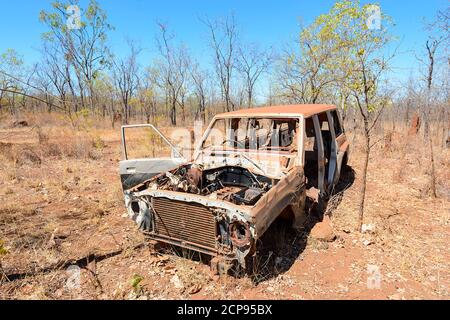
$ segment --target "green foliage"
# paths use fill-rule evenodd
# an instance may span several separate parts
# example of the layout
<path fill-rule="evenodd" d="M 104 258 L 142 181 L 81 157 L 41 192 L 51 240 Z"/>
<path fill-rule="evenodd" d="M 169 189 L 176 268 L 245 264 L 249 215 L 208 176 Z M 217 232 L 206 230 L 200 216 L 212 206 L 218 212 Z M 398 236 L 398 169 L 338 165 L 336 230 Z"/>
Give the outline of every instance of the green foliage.
<path fill-rule="evenodd" d="M 377 109 L 380 104 L 373 102 L 378 100 L 380 76 L 388 67 L 382 56 L 384 50 L 393 38 L 389 33 L 389 27 L 393 24 L 390 18 L 382 13 L 381 18 L 382 24 L 380 29 L 370 29 L 367 22 L 370 4 L 361 5 L 358 0 L 344 0 L 335 3 L 329 12 L 318 16 L 313 23 L 302 29 L 299 35 L 299 48 L 298 53 L 292 52 L 286 54 L 284 72 L 294 78 L 289 85 L 289 92 L 301 92 L 304 102 L 316 102 L 324 99 L 336 89 L 341 92 L 351 92 L 353 96 L 366 96 L 360 101 L 371 101 L 366 107 L 367 112 L 371 112 Z"/>
<path fill-rule="evenodd" d="M 137 274 L 134 274 L 131 280 L 131 285 L 135 293 L 139 293 L 143 290 L 142 289 L 140 285 L 141 282 L 144 278 L 141 276 Z"/>
<path fill-rule="evenodd" d="M 0 240 L 0 257 L 1 255 L 5 255 L 9 252 L 7 250 L 4 246 L 3 240 Z"/>
<path fill-rule="evenodd" d="M 106 145 L 104 141 L 103 141 L 99 135 L 95 135 L 92 139 L 92 143 L 93 147 L 97 150 L 100 151 L 104 149 Z"/>
<path fill-rule="evenodd" d="M 20 78 L 24 70 L 24 63 L 23 58 L 16 50 L 12 49 L 7 49 L 2 53 L 0 53 L 0 70 L 15 77 Z M 7 92 L 2 92 L 0 99 L 0 106 L 9 105 L 11 109 L 20 104 L 24 102 L 24 97 L 22 96 Z M 6 89 L 21 92 L 23 87 L 20 82 L 4 74 L 0 74 L 0 89 Z"/>
<path fill-rule="evenodd" d="M 93 80 L 93 86 L 97 95 L 99 95 L 105 97 L 110 97 L 111 93 L 114 89 L 113 79 L 105 72 L 101 71 L 97 71 Z"/>
<path fill-rule="evenodd" d="M 9 48 L 10 49 L 6 49 L 6 51 L 0 55 L 0 66 L 3 67 L 4 65 L 13 66 L 20 66 L 24 64 L 22 56 L 19 55 L 16 50 Z"/>
<path fill-rule="evenodd" d="M 112 30 L 113 28 L 107 21 L 107 14 L 98 4 L 96 0 L 91 0 L 85 10 L 78 4 L 78 1 L 63 1 L 57 0 L 52 3 L 53 11 L 49 11 L 41 10 L 39 16 L 39 21 L 47 25 L 52 29 L 52 33 L 63 32 L 61 33 L 76 32 L 83 32 L 76 29 L 70 31 L 67 27 L 66 22 L 69 15 L 66 11 L 66 8 L 70 5 L 79 5 L 82 17 L 81 22 L 81 30 L 88 26 L 96 28 L 100 30 L 98 36 L 102 41 L 106 40 L 106 30 Z"/>
<path fill-rule="evenodd" d="M 79 117 L 88 118 L 90 113 L 89 109 L 87 108 L 83 108 L 77 112 L 76 115 Z"/>
<path fill-rule="evenodd" d="M 50 29 L 42 34 L 42 39 L 46 42 L 51 43 L 52 47 L 56 48 L 61 60 L 68 62 L 70 66 L 69 77 L 74 78 L 71 82 L 78 82 L 78 83 L 88 95 L 95 96 L 94 88 L 95 86 L 94 82 L 102 76 L 102 71 L 111 65 L 112 57 L 106 43 L 108 31 L 114 29 L 108 22 L 108 18 L 106 13 L 98 4 L 95 0 L 90 0 L 86 8 L 80 6 L 78 1 L 63 1 L 57 0 L 52 3 L 52 9 L 48 10 L 42 10 L 39 15 L 39 20 Z M 69 5 L 76 5 L 80 8 L 81 28 L 69 29 L 67 26 L 67 22 L 70 15 L 66 10 Z"/>

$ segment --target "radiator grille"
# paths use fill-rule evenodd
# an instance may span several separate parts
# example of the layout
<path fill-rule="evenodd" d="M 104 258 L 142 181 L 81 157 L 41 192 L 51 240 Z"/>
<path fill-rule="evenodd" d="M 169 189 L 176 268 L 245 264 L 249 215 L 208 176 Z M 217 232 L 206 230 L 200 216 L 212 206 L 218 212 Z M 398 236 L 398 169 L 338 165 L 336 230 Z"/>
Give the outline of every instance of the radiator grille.
<path fill-rule="evenodd" d="M 216 228 L 216 224 L 213 216 L 209 210 L 203 205 L 195 203 L 171 200 L 164 198 L 153 198 L 153 207 L 156 213 L 155 220 L 155 233 L 162 235 L 167 236 L 173 239 L 190 242 L 211 248 L 215 248 Z"/>

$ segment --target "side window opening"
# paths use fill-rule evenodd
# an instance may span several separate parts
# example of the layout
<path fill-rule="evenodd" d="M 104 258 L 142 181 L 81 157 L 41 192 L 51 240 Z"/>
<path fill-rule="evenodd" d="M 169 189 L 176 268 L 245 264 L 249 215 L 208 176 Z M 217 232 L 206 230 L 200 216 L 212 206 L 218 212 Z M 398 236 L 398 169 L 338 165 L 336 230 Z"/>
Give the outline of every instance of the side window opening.
<path fill-rule="evenodd" d="M 319 188 L 319 156 L 318 139 L 315 131 L 313 117 L 305 119 L 305 130 L 304 145 L 305 161 L 304 170 L 307 181 L 307 188 Z M 317 115 L 319 127 L 318 128 L 323 145 L 324 165 L 324 179 L 327 174 L 330 164 L 333 140 L 332 142 L 332 133 L 330 130 L 330 124 L 326 113 L 322 113 Z M 325 184 L 328 181 L 324 181 Z"/>
<path fill-rule="evenodd" d="M 335 110 L 331 112 L 333 118 L 335 133 L 336 136 L 339 136 L 343 131 L 341 126 L 339 117 L 336 110 L 335 112 Z"/>
<path fill-rule="evenodd" d="M 308 117 L 305 121 L 304 149 L 305 159 L 304 170 L 307 181 L 307 188 L 316 187 L 317 189 L 318 175 L 318 168 L 317 164 L 318 160 L 318 151 L 313 121 L 313 119 Z"/>
<path fill-rule="evenodd" d="M 122 149 L 125 154 L 126 152 L 125 160 L 130 159 L 142 159 L 164 157 L 170 157 L 172 154 L 172 150 L 163 138 L 155 128 L 148 125 L 142 126 L 138 125 L 132 126 L 124 126 L 122 129 L 123 134 L 122 139 Z"/>
<path fill-rule="evenodd" d="M 330 130 L 330 126 L 326 113 L 321 113 L 319 116 L 320 125 L 322 136 L 324 147 L 324 152 L 326 164 L 327 166 L 328 160 L 329 162 L 331 152 L 332 136 Z"/>

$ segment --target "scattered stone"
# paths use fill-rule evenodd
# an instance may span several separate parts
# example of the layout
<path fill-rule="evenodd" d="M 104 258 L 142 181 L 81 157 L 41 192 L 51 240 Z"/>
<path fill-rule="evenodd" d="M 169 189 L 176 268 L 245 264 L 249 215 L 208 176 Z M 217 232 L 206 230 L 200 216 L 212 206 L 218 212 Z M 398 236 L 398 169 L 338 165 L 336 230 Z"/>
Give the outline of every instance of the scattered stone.
<path fill-rule="evenodd" d="M 189 294 L 194 294 L 199 292 L 202 288 L 203 287 L 199 284 L 194 284 L 196 285 L 191 286 L 188 291 Z"/>
<path fill-rule="evenodd" d="M 48 242 L 47 243 L 47 248 L 49 248 L 50 249 L 55 247 L 56 245 L 55 237 L 55 233 L 59 231 L 58 230 L 57 227 L 52 233 Z"/>
<path fill-rule="evenodd" d="M 175 274 L 175 273 L 177 270 L 175 266 L 173 265 L 164 265 L 164 261 L 163 263 L 158 263 L 158 262 L 154 265 L 159 266 L 163 266 L 164 272 L 168 273 Z"/>
<path fill-rule="evenodd" d="M 174 286 L 175 288 L 179 289 L 183 288 L 183 286 L 182 282 L 178 276 L 179 275 L 174 275 L 170 280 L 170 281 Z"/>
<path fill-rule="evenodd" d="M 218 275 L 213 275 L 212 278 L 213 283 L 214 282 L 218 282 L 220 280 L 220 276 Z"/>
<path fill-rule="evenodd" d="M 60 297 L 58 298 L 62 297 L 64 292 L 63 293 L 63 289 L 59 288 L 61 289 L 57 289 L 55 292 L 55 296 Z"/>
<path fill-rule="evenodd" d="M 402 300 L 405 298 L 403 297 L 402 296 L 402 295 L 398 293 L 394 293 L 396 294 L 390 295 L 389 294 L 388 299 L 393 300 Z"/>
<path fill-rule="evenodd" d="M 364 241 L 363 239 L 363 244 L 364 246 L 368 246 L 375 243 L 373 242 L 375 241 L 366 239 Z"/>
<path fill-rule="evenodd" d="M 369 224 L 363 224 L 361 228 L 362 233 L 373 233 L 375 229 L 375 225 L 371 223 Z"/>
<path fill-rule="evenodd" d="M 329 217 L 325 216 L 322 221 L 315 224 L 311 231 L 310 235 L 314 238 L 318 240 L 329 242 L 335 241 L 336 237 L 336 236 L 333 230 L 331 221 Z"/>
<path fill-rule="evenodd" d="M 99 208 L 97 208 L 94 212 L 94 216 L 101 217 L 105 215 L 106 213 L 103 209 Z"/>

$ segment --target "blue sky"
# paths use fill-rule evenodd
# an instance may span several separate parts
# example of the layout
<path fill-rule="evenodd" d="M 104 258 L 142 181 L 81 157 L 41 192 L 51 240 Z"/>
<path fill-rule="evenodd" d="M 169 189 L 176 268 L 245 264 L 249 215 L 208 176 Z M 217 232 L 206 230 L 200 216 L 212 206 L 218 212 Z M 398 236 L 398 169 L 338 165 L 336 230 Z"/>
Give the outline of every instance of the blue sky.
<path fill-rule="evenodd" d="M 177 39 L 187 44 L 194 56 L 204 64 L 208 63 L 211 58 L 208 48 L 207 31 L 204 25 L 200 22 L 199 17 L 219 17 L 234 12 L 241 31 L 242 38 L 246 41 L 259 43 L 264 46 L 280 47 L 292 41 L 298 33 L 300 20 L 306 24 L 313 21 L 316 16 L 329 10 L 334 1 L 328 0 L 309 1 L 303 0 L 194 0 L 187 1 L 175 0 L 159 1 L 131 0 L 125 1 L 97 0 L 108 13 L 110 23 L 116 28 L 109 37 L 114 54 L 122 55 L 126 53 L 126 38 L 136 40 L 144 50 L 141 59 L 141 64 L 149 64 L 156 51 L 155 44 L 156 20 L 167 22 L 176 35 Z M 423 20 L 431 21 L 437 10 L 442 9 L 449 5 L 448 0 L 411 1 L 401 0 L 386 0 L 377 2 L 381 5 L 382 11 L 392 17 L 396 25 L 392 31 L 400 40 L 399 54 L 394 63 L 398 78 L 405 79 L 417 64 L 413 52 L 422 49 L 427 36 L 423 26 Z M 39 56 L 40 34 L 47 30 L 38 20 L 40 10 L 50 8 L 50 0 L 18 0 L 12 1 L 0 0 L 2 13 L 0 24 L 1 35 L 0 42 L 0 53 L 9 48 L 15 48 L 24 58 L 27 63 L 37 62 Z M 88 1 L 82 0 L 82 4 Z"/>

